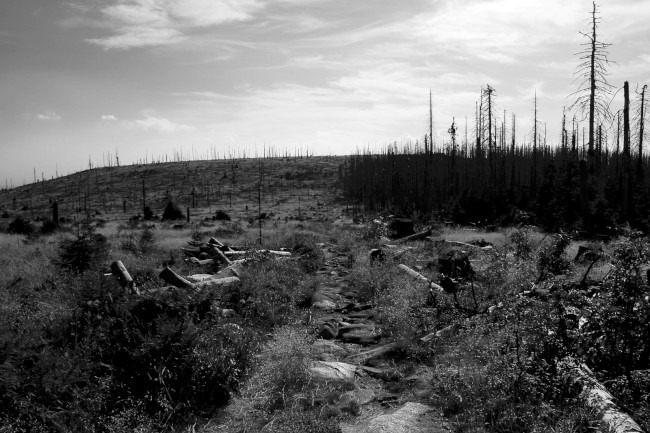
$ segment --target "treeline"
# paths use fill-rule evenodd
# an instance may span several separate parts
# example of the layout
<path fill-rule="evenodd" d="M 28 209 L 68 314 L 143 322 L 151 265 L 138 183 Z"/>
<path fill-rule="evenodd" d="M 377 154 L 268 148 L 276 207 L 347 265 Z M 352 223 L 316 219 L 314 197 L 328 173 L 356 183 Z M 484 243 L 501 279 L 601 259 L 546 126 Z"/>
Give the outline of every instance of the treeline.
<path fill-rule="evenodd" d="M 492 113 L 484 116 L 477 110 L 477 125 L 473 139 L 457 140 L 455 121 L 449 131 L 449 140 L 441 146 L 430 145 L 433 134 L 425 136 L 423 147 L 420 142 L 389 146 L 379 153 L 360 152 L 351 157 L 344 170 L 344 190 L 349 200 L 368 211 L 385 210 L 392 213 L 418 216 L 424 220 L 436 219 L 464 223 L 506 225 L 524 222 L 538 224 L 549 230 L 563 229 L 605 234 L 613 232 L 618 225 L 629 223 L 632 228 L 648 231 L 649 167 L 650 161 L 643 151 L 643 121 L 638 121 L 634 132 L 630 125 L 628 86 L 626 82 L 624 109 L 613 118 L 611 137 L 607 137 L 605 128 L 601 125 L 596 128 L 593 143 L 586 141 L 584 130 L 579 123 L 563 121 L 561 143 L 549 146 L 536 127 L 530 144 L 515 143 L 516 120 L 513 115 L 509 127 L 503 119 L 498 123 Z"/>

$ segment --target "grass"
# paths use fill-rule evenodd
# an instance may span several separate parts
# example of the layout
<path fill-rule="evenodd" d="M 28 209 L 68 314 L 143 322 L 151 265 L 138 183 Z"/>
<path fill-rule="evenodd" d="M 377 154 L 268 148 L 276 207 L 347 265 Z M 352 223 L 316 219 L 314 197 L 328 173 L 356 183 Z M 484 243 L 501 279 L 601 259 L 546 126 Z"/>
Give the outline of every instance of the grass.
<path fill-rule="evenodd" d="M 360 407 L 340 407 L 338 396 L 357 387 L 355 383 L 322 382 L 310 376 L 307 368 L 313 357 L 313 333 L 303 325 L 309 298 L 323 278 L 316 272 L 324 265 L 323 242 L 336 253 L 351 286 L 376 307 L 376 322 L 386 338 L 399 342 L 390 362 L 395 366 L 419 366 L 433 373 L 419 399 L 442 410 L 456 431 L 532 432 L 543 431 L 589 431 L 591 415 L 576 405 L 575 397 L 549 366 L 572 350 L 559 335 L 562 307 L 575 303 L 584 315 L 590 302 L 606 307 L 607 299 L 594 298 L 588 302 L 568 284 L 546 302 L 516 296 L 532 287 L 540 277 L 540 258 L 554 255 L 553 238 L 532 228 L 513 228 L 491 233 L 444 228 L 442 238 L 466 243 L 482 239 L 495 245 L 491 251 L 476 251 L 471 257 L 477 291 L 466 288 L 454 294 L 438 294 L 436 305 L 428 304 L 428 286 L 405 276 L 394 264 L 403 262 L 436 282 L 441 277 L 432 261 L 450 247 L 440 242 L 416 241 L 396 259 L 374 264 L 368 258 L 369 249 L 380 246 L 376 228 L 350 226 L 330 221 L 301 221 L 276 217 L 262 221 L 262 245 L 264 249 L 286 248 L 294 253 L 290 260 L 271 260 L 256 253 L 238 288 L 191 293 L 178 290 L 129 299 L 113 278 L 103 276 L 112 260 L 121 260 L 135 279 L 150 288 L 166 285 L 158 278 L 163 262 L 173 261 L 172 268 L 182 276 L 205 271 L 186 263 L 180 249 L 193 239 L 205 241 L 213 236 L 232 246 L 259 249 L 259 223 L 241 210 L 232 212 L 233 222 L 202 220 L 215 212 L 195 211 L 196 221 L 177 230 L 168 222 L 154 222 L 153 241 L 146 249 L 139 244 L 144 226 L 123 221 L 116 215 L 103 215 L 96 232 L 105 235 L 111 247 L 107 261 L 80 276 L 59 269 L 56 261 L 63 237 L 74 237 L 75 231 L 29 239 L 0 233 L 0 262 L 6 270 L 0 277 L 1 372 L 0 419 L 6 421 L 8 431 L 51 429 L 58 423 L 80 431 L 163 431 L 237 432 L 242 431 L 337 431 L 337 422 L 358 415 Z M 641 380 L 628 385 L 619 377 L 609 379 L 626 403 L 644 394 Z M 452 324 L 458 325 L 455 335 L 425 343 L 419 338 Z M 570 265 L 559 278 L 572 284 L 581 277 L 586 265 Z M 147 385 L 145 393 L 129 401 L 129 379 Z M 588 335 L 568 334 L 563 337 L 589 344 Z M 278 188 L 276 199 L 287 209 L 292 205 Z M 318 206 L 303 203 L 305 216 L 318 211 Z M 563 256 L 571 259 L 577 247 L 572 242 Z M 398 381 L 391 389 L 409 389 L 408 383 Z M 223 309 L 235 310 L 236 317 L 222 317 Z M 210 403 L 190 402 L 196 393 Z M 485 314 L 488 306 L 502 305 L 491 315 Z M 615 255 L 615 246 L 605 246 L 606 254 Z M 132 240 L 137 248 L 125 248 L 126 240 Z M 78 413 L 67 421 L 62 413 Z M 633 407 L 643 414 L 646 406 Z"/>

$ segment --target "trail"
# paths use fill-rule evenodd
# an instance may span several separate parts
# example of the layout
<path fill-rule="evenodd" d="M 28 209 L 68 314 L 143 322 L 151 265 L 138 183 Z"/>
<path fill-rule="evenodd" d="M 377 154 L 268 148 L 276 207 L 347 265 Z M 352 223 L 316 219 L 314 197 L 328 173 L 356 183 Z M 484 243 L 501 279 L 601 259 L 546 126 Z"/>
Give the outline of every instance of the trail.
<path fill-rule="evenodd" d="M 358 290 L 351 283 L 346 265 L 348 260 L 347 255 L 339 253 L 333 245 L 321 244 L 326 263 L 318 272 L 323 279 L 312 297 L 312 310 L 311 325 L 319 337 L 315 342 L 317 358 L 312 365 L 312 374 L 327 379 L 347 381 L 354 385 L 354 389 L 341 395 L 338 405 L 342 407 L 353 408 L 354 419 L 339 424 L 343 433 L 390 432 L 450 432 L 449 428 L 438 409 L 425 404 L 431 381 L 432 371 L 425 365 L 416 364 L 410 361 L 395 362 L 385 356 L 394 349 L 395 344 L 383 334 L 380 325 L 375 321 L 376 311 L 371 303 L 360 302 Z"/>

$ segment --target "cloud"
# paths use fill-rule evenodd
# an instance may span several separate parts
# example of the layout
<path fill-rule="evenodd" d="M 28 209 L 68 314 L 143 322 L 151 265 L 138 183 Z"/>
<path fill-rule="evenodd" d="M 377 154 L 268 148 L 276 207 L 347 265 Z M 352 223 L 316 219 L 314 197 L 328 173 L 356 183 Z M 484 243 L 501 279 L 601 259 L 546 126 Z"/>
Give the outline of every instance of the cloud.
<path fill-rule="evenodd" d="M 51 121 L 61 120 L 61 117 L 54 112 L 53 111 L 49 111 L 43 114 L 36 114 L 36 116 L 35 116 L 38 120 Z"/>
<path fill-rule="evenodd" d="M 117 120 L 116 116 L 115 116 L 111 114 L 109 115 L 103 115 L 101 116 L 101 120 L 106 121 L 113 121 Z"/>
<path fill-rule="evenodd" d="M 101 14 L 111 27 L 114 34 L 106 37 L 86 39 L 87 42 L 109 49 L 127 49 L 139 47 L 175 44 L 187 39 L 187 32 L 193 29 L 252 19 L 254 13 L 263 8 L 263 4 L 258 0 L 121 0 L 116 3 L 101 9 Z"/>
<path fill-rule="evenodd" d="M 154 131 L 168 133 L 191 131 L 195 129 L 193 126 L 189 125 L 175 123 L 166 118 L 152 116 L 148 116 L 143 119 L 137 120 L 134 123 L 136 126 L 146 131 Z"/>
<path fill-rule="evenodd" d="M 127 49 L 139 47 L 167 45 L 177 43 L 185 39 L 183 35 L 178 31 L 173 29 L 164 28 L 130 27 L 124 29 L 117 35 L 108 38 L 92 39 L 87 39 L 86 41 L 93 44 L 101 46 L 106 50 L 113 49 Z"/>

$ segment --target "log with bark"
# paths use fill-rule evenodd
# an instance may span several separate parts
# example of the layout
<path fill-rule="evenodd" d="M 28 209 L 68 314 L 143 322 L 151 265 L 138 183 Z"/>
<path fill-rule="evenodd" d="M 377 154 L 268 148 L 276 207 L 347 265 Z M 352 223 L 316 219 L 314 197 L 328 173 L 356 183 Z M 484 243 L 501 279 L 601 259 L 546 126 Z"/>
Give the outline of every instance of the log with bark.
<path fill-rule="evenodd" d="M 121 287 L 129 289 L 136 292 L 134 281 L 121 261 L 117 260 L 111 264 L 111 270 L 113 275 L 117 276 L 120 283 Z"/>
<path fill-rule="evenodd" d="M 562 362 L 561 368 L 572 382 L 579 385 L 582 390 L 580 397 L 584 404 L 597 415 L 602 426 L 602 430 L 608 433 L 642 433 L 643 431 L 640 427 L 630 416 L 623 412 L 614 402 L 614 398 L 604 386 L 594 378 L 594 376 L 590 369 L 584 364 L 570 360 Z"/>
<path fill-rule="evenodd" d="M 192 283 L 186 279 L 179 275 L 168 267 L 165 267 L 161 272 L 159 276 L 167 283 L 179 288 L 194 289 L 197 287 Z"/>

